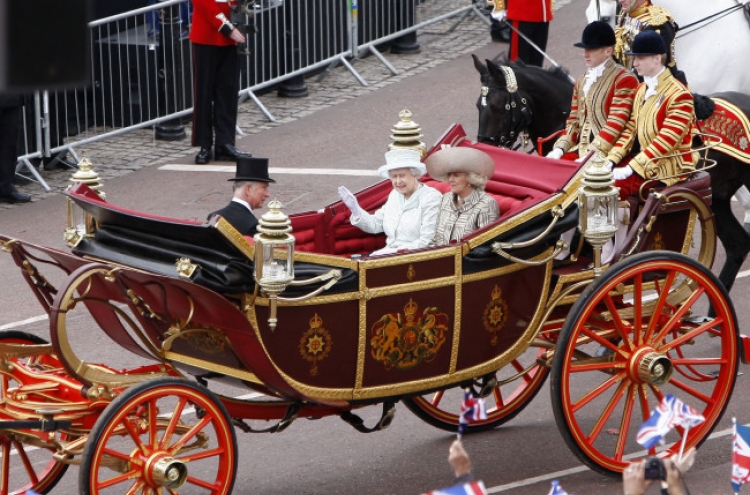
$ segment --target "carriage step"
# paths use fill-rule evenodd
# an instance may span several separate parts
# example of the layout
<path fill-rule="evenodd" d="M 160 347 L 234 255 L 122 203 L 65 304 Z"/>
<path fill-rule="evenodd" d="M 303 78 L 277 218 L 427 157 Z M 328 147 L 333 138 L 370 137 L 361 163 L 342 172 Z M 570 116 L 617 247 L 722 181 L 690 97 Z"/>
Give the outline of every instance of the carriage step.
<path fill-rule="evenodd" d="M 395 402 L 383 402 L 383 411 L 380 419 L 374 427 L 370 428 L 366 427 L 362 418 L 350 411 L 346 411 L 340 415 L 342 419 L 353 427 L 358 431 L 364 433 L 379 431 L 385 429 L 390 425 L 395 414 Z"/>

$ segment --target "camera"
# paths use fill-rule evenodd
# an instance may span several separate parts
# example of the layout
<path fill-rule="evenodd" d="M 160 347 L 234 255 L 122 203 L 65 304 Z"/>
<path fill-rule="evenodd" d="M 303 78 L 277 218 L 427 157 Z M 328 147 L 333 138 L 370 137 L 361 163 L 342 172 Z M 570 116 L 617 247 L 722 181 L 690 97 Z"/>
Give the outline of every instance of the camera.
<path fill-rule="evenodd" d="M 644 478 L 648 480 L 666 480 L 666 470 L 663 463 L 661 459 L 656 457 L 649 457 L 646 462 L 645 469 L 645 473 Z"/>

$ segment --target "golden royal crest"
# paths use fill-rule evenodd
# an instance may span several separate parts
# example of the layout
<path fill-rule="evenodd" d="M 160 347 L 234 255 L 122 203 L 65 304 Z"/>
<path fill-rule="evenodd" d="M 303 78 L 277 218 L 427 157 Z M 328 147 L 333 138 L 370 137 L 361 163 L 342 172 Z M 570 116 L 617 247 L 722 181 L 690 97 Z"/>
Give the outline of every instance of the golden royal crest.
<path fill-rule="evenodd" d="M 187 332 L 180 337 L 189 342 L 194 347 L 208 353 L 214 354 L 224 351 L 226 346 L 225 337 L 218 331 L 207 327 L 205 332 Z"/>
<path fill-rule="evenodd" d="M 302 358 L 314 365 L 310 370 L 310 374 L 314 376 L 318 374 L 318 363 L 324 359 L 329 355 L 332 345 L 332 338 L 329 332 L 322 326 L 323 322 L 322 318 L 316 313 L 309 322 L 310 326 L 308 330 L 303 333 L 299 343 L 299 350 Z"/>
<path fill-rule="evenodd" d="M 654 239 L 651 248 L 653 250 L 663 250 L 666 248 L 662 234 L 660 232 L 656 232 L 654 236 Z"/>
<path fill-rule="evenodd" d="M 372 357 L 378 361 L 382 362 L 387 370 L 394 368 L 401 369 L 410 369 L 423 362 L 429 362 L 433 360 L 446 339 L 445 335 L 448 329 L 448 318 L 446 314 L 438 312 L 437 308 L 433 307 L 426 308 L 420 316 L 417 305 L 411 298 L 404 308 L 403 316 L 399 313 L 390 313 L 385 315 L 372 326 L 371 351 Z"/>
<path fill-rule="evenodd" d="M 492 338 L 489 343 L 493 346 L 496 346 L 498 334 L 504 327 L 508 317 L 508 308 L 507 304 L 503 298 L 501 290 L 496 284 L 491 293 L 492 298 L 485 309 L 483 315 L 483 322 L 486 330 L 492 334 Z"/>

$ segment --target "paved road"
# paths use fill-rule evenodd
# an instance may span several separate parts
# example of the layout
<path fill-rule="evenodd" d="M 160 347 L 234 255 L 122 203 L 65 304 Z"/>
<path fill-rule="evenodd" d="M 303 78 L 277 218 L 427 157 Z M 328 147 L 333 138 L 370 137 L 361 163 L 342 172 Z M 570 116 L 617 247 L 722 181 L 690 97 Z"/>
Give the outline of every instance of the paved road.
<path fill-rule="evenodd" d="M 237 143 L 241 148 L 271 159 L 271 166 L 292 169 L 332 168 L 372 171 L 380 165 L 399 111 L 408 108 L 422 127 L 426 143 L 433 143 L 452 122 L 464 123 L 469 135 L 476 134 L 476 111 L 474 106 L 479 90 L 478 77 L 468 53 L 475 53 L 482 58 L 492 58 L 507 45 L 486 43 L 489 36 L 478 20 L 454 35 L 439 35 L 435 29 L 421 37 L 439 45 L 443 54 L 424 66 L 405 56 L 392 57 L 405 74 L 380 80 L 373 88 L 358 88 L 349 74 L 338 71 L 326 89 L 309 82 L 317 101 L 278 101 L 278 105 L 301 105 L 305 109 L 277 124 L 254 127 Z M 449 483 L 450 477 L 445 457 L 453 436 L 424 424 L 399 405 L 396 420 L 386 431 L 369 435 L 360 434 L 336 418 L 297 422 L 281 435 L 251 435 L 239 433 L 240 463 L 235 490 L 236 494 L 414 494 Z M 540 494 L 548 492 L 550 479 L 558 478 L 568 492 L 581 494 L 618 493 L 620 484 L 583 468 L 562 441 L 550 409 L 549 394 L 546 386 L 531 405 L 504 428 L 468 437 L 465 443 L 475 462 L 475 471 L 493 493 Z M 154 166 L 146 167 L 127 159 L 116 163 L 118 156 L 150 156 L 157 153 L 147 137 L 140 146 L 112 146 L 112 166 L 93 160 L 107 180 L 105 187 L 109 201 L 157 214 L 198 219 L 229 200 L 228 172 L 182 172 L 160 169 L 163 165 L 193 163 L 188 148 L 161 150 Z M 746 408 L 750 387 L 744 374 L 718 430 L 724 435 L 706 443 L 687 481 L 693 495 L 728 492 L 730 440 L 726 433 L 732 415 L 750 423 Z M 63 248 L 61 234 L 64 223 L 64 197 L 42 194 L 33 204 L 0 210 L 1 232 L 27 240 Z M 337 199 L 335 191 L 339 183 L 356 190 L 376 182 L 375 175 L 334 176 L 305 173 L 277 173 L 274 192 L 291 213 L 316 208 Z M 584 0 L 574 0 L 558 12 L 551 31 L 550 54 L 575 74 L 583 70 L 579 51 L 571 47 L 583 27 Z M 16 273 L 0 285 L 0 328 L 40 315 L 40 310 Z M 750 285 L 744 277 L 732 289 L 740 323 L 748 321 L 750 310 L 744 306 Z M 100 346 L 100 336 L 87 335 L 94 353 L 107 363 L 116 358 L 114 350 Z M 52 494 L 77 493 L 77 470 L 73 468 Z M 25 330 L 47 335 L 44 321 L 19 326 Z M 364 73 L 378 62 L 372 57 L 355 64 Z M 9 256 L 0 257 L 0 273 L 11 273 Z M 332 105 L 337 96 L 330 88 L 340 84 L 346 97 Z M 364 416 L 373 421 L 380 411 L 372 407 Z M 276 108 L 273 95 L 268 95 L 269 108 Z M 258 112 L 245 103 L 243 113 Z M 55 179 L 56 185 L 66 182 L 62 174 Z M 135 171 L 127 174 L 128 162 Z"/>

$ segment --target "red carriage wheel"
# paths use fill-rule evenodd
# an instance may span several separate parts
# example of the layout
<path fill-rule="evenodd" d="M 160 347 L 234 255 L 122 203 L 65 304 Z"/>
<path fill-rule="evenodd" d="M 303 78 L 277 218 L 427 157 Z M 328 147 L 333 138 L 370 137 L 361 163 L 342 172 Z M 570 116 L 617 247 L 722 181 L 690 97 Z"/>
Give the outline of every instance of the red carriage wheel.
<path fill-rule="evenodd" d="M 59 482 L 69 466 L 52 458 L 55 448 L 38 448 L 32 445 L 25 445 L 21 435 L 12 433 L 7 435 L 0 435 L 0 495 L 24 494 L 30 490 L 40 493 L 47 493 Z M 51 353 L 27 358 L 8 358 L 8 361 L 41 369 L 60 369 L 60 363 Z M 45 340 L 32 334 L 19 331 L 1 331 L 0 336 L 0 343 L 35 345 L 48 344 Z M 0 405 L 5 403 L 10 391 L 22 384 L 12 371 L 5 370 L 0 376 Z M 69 440 L 68 435 L 61 433 L 60 440 Z"/>
<path fill-rule="evenodd" d="M 107 407 L 94 425 L 83 453 L 79 481 L 81 493 L 85 495 L 175 493 L 183 491 L 219 495 L 231 494 L 237 466 L 235 433 L 230 419 L 223 404 L 210 391 L 198 385 L 175 378 L 160 378 L 141 383 L 128 389 Z"/>
<path fill-rule="evenodd" d="M 561 333 L 552 366 L 551 398 L 557 424 L 568 446 L 589 467 L 606 475 L 617 476 L 630 463 L 626 456 L 643 450 L 635 441 L 637 431 L 663 397 L 672 394 L 701 413 L 707 419 L 704 423 L 689 429 L 685 449 L 698 445 L 706 439 L 723 414 L 734 387 L 738 363 L 738 332 L 734 310 L 726 289 L 706 267 L 684 255 L 662 251 L 644 253 L 630 257 L 610 268 L 584 292 L 572 307 Z M 648 454 L 666 457 L 679 452 L 683 430 L 679 427 L 666 435 L 666 450 L 657 453 L 653 448 Z M 717 316 L 709 322 L 698 317 L 707 313 L 712 306 Z"/>
<path fill-rule="evenodd" d="M 469 423 L 467 433 L 482 431 L 494 428 L 512 419 L 528 405 L 538 392 L 546 379 L 549 369 L 545 366 L 537 364 L 537 360 L 548 349 L 529 346 L 525 353 L 494 373 L 495 384 L 485 399 L 487 411 L 487 419 Z M 449 390 L 443 390 L 430 394 L 404 399 L 404 404 L 417 416 L 432 426 L 449 431 L 457 431 L 463 391 L 460 387 Z M 473 383 L 473 390 L 478 393 L 489 384 L 478 380 Z"/>

